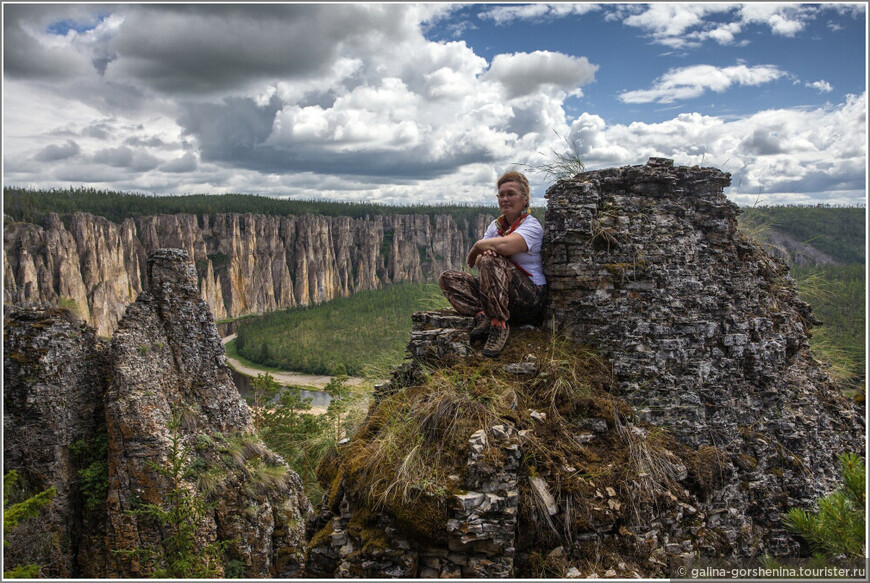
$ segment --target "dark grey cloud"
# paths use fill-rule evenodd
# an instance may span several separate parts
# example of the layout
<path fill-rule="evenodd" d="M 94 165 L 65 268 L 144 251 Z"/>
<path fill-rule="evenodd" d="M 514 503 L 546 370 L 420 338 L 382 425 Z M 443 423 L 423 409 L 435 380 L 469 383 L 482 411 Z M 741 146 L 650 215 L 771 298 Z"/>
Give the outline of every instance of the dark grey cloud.
<path fill-rule="evenodd" d="M 824 199 L 830 197 L 830 192 L 845 191 L 860 191 L 865 190 L 866 184 L 861 173 L 843 173 L 838 170 L 827 169 L 812 172 L 800 179 L 779 180 L 773 181 L 765 187 L 768 192 L 791 193 L 798 195 L 814 195 L 813 198 Z"/>
<path fill-rule="evenodd" d="M 152 93 L 134 85 L 128 85 L 100 80 L 76 79 L 63 86 L 63 93 L 71 99 L 85 104 L 99 111 L 101 115 L 105 117 L 126 116 L 133 115 L 153 108 L 155 104 L 155 97 Z"/>
<path fill-rule="evenodd" d="M 81 151 L 79 146 L 74 140 L 68 140 L 64 145 L 49 145 L 44 148 L 35 155 L 35 159 L 42 162 L 53 162 L 63 160 L 78 155 Z"/>
<path fill-rule="evenodd" d="M 60 127 L 46 132 L 46 135 L 63 137 L 67 136 L 76 137 L 80 135 L 80 133 L 72 123 L 64 127 Z"/>
<path fill-rule="evenodd" d="M 96 122 L 91 124 L 82 130 L 82 135 L 99 139 L 104 140 L 108 138 L 112 135 L 112 128 L 108 123 L 102 122 Z"/>
<path fill-rule="evenodd" d="M 200 103 L 189 102 L 183 106 L 183 112 L 177 120 L 185 134 L 197 138 L 203 161 L 229 162 L 238 159 L 254 159 L 271 132 L 276 113 L 280 110 L 281 104 L 277 97 L 273 97 L 267 106 L 261 108 L 251 98 L 225 98 L 222 104 Z"/>
<path fill-rule="evenodd" d="M 119 168 L 126 168 L 138 172 L 142 172 L 154 169 L 159 165 L 160 160 L 145 151 L 135 150 L 125 146 L 103 149 L 96 152 L 93 157 L 93 162 Z"/>
<path fill-rule="evenodd" d="M 104 164 L 115 167 L 128 167 L 132 164 L 133 156 L 133 151 L 129 148 L 123 147 L 98 150 L 93 157 L 94 162 Z"/>
<path fill-rule="evenodd" d="M 136 81 L 163 92 L 193 94 L 239 89 L 247 83 L 263 79 L 289 80 L 319 75 L 335 58 L 340 48 L 374 42 L 394 42 L 406 34 L 400 25 L 406 6 L 358 5 L 333 6 L 327 5 L 150 5 L 130 7 L 119 32 L 110 44 L 110 50 L 118 57 L 108 65 L 107 74 L 111 79 Z"/>
<path fill-rule="evenodd" d="M 305 172 L 356 178 L 375 177 L 375 182 L 382 184 L 402 184 L 435 178 L 452 174 L 463 165 L 474 163 L 492 163 L 497 159 L 489 148 L 473 145 L 465 146 L 459 145 L 447 155 L 438 159 L 432 159 L 427 145 L 400 152 L 367 151 L 359 152 L 333 152 L 320 148 L 314 149 L 301 145 L 283 150 L 273 149 L 257 160 L 250 168 L 270 172 L 286 171 Z"/>
<path fill-rule="evenodd" d="M 490 68 L 486 75 L 486 79 L 499 82 L 505 86 L 509 98 L 537 93 L 543 86 L 553 86 L 569 92 L 594 81 L 594 75 L 599 66 L 592 64 L 584 57 L 578 57 L 546 51 L 535 51 L 531 53 L 499 54 L 494 57 Z"/>
<path fill-rule="evenodd" d="M 549 122 L 539 102 L 534 102 L 526 106 L 516 105 L 513 106 L 514 116 L 510 119 L 506 129 L 511 132 L 521 137 L 533 132 L 548 131 Z"/>
<path fill-rule="evenodd" d="M 58 47 L 47 47 L 40 43 L 28 31 L 28 21 L 25 17 L 29 14 L 27 6 L 4 4 L 4 27 L 3 34 L 4 56 L 4 76 L 14 79 L 49 79 L 56 80 L 71 79 L 92 73 L 92 67 L 88 59 L 77 53 Z"/>
<path fill-rule="evenodd" d="M 106 74 L 107 81 L 174 94 L 198 94 L 238 90 L 251 82 L 314 78 L 330 67 L 340 50 L 365 53 L 364 48 L 402 41 L 410 32 L 403 16 L 415 8 L 403 5 L 297 5 L 293 4 L 83 5 L 4 5 L 4 73 L 10 78 L 70 80 Z M 66 47 L 38 40 L 64 31 L 68 25 L 78 31 Z"/>
<path fill-rule="evenodd" d="M 185 173 L 195 171 L 198 167 L 196 156 L 190 152 L 188 152 L 178 158 L 164 164 L 159 167 L 160 171 L 167 173 Z"/>
<path fill-rule="evenodd" d="M 167 142 L 156 136 L 152 136 L 148 138 L 144 138 L 137 136 L 132 136 L 124 140 L 124 144 L 134 146 L 154 148 L 162 148 L 168 146 Z"/>
<path fill-rule="evenodd" d="M 750 153 L 758 155 L 770 155 L 784 153 L 785 151 L 779 139 L 775 136 L 766 128 L 757 128 L 751 136 L 747 136 L 741 143 L 741 147 Z"/>

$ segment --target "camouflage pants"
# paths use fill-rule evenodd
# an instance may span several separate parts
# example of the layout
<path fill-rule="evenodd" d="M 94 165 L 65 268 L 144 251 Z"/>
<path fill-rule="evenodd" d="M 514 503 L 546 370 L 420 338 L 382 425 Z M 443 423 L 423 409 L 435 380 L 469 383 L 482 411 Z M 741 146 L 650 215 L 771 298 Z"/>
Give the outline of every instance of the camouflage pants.
<path fill-rule="evenodd" d="M 530 323 L 535 324 L 539 323 L 542 313 L 546 286 L 538 286 L 510 260 L 502 256 L 488 256 L 482 255 L 477 258 L 476 265 L 479 270 L 479 277 L 460 271 L 445 271 L 440 274 L 438 284 L 451 305 L 460 315 L 473 316 L 482 310 L 489 317 L 520 324 Z"/>

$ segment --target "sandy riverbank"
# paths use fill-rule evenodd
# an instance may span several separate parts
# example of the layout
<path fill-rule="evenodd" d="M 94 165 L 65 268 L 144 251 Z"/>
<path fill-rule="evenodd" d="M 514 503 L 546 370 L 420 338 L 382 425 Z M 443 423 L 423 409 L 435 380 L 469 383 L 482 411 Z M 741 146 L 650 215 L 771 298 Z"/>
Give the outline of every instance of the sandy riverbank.
<path fill-rule="evenodd" d="M 269 371 L 275 381 L 282 385 L 296 385 L 314 388 L 315 389 L 323 389 L 334 377 L 326 375 L 314 375 L 293 371 Z M 227 356 L 227 360 L 234 369 L 252 378 L 265 371 L 246 366 L 236 359 Z M 348 384 L 353 385 L 357 385 L 367 382 L 366 379 L 358 377 L 348 377 Z M 224 345 L 235 338 L 237 334 L 233 334 L 221 339 Z"/>

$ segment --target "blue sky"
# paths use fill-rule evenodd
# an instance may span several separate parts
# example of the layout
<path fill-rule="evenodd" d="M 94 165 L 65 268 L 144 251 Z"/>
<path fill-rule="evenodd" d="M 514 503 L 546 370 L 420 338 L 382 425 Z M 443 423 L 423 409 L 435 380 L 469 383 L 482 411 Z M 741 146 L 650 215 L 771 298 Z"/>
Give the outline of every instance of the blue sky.
<path fill-rule="evenodd" d="M 740 204 L 863 204 L 866 200 L 867 155 L 866 78 L 867 18 L 865 3 L 444 4 L 117 4 L 4 4 L 3 121 L 3 184 L 37 187 L 86 186 L 157 194 L 245 192 L 293 198 L 369 201 L 391 203 L 492 203 L 496 176 L 507 169 L 528 167 L 535 203 L 541 204 L 550 179 L 534 169 L 573 141 L 589 169 L 644 163 L 651 155 L 673 158 L 677 164 L 713 166 L 733 174 L 728 197 Z"/>

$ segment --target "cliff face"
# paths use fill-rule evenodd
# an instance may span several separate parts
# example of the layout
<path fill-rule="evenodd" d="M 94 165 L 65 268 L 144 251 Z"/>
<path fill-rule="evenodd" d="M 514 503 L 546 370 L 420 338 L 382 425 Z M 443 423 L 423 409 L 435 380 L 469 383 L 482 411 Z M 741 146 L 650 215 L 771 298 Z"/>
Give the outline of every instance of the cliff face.
<path fill-rule="evenodd" d="M 162 543 L 171 527 L 155 521 L 142 511 L 144 503 L 163 507 L 173 501 L 173 491 L 185 492 L 207 503 L 196 524 L 197 548 L 216 541 L 229 541 L 223 557 L 249 578 L 291 577 L 301 572 L 304 523 L 310 509 L 299 477 L 252 435 L 251 413 L 234 386 L 209 306 L 200 297 L 195 269 L 184 250 L 172 249 L 154 252 L 147 261 L 147 287 L 127 309 L 108 346 L 96 338 L 95 331 L 62 310 L 9 309 L 5 323 L 4 394 L 4 456 L 6 469 L 21 469 L 34 490 L 55 486 L 59 492 L 49 509 L 49 532 L 62 561 L 41 559 L 53 577 L 147 577 L 166 557 Z M 107 450 L 83 457 L 74 442 L 97 444 L 102 438 Z M 165 470 L 179 463 L 185 471 L 178 477 Z M 88 467 L 93 470 L 86 479 L 79 471 Z M 215 573 L 221 574 L 225 565 L 215 565 Z"/>
<path fill-rule="evenodd" d="M 196 264 L 199 292 L 218 319 L 312 304 L 397 282 L 419 282 L 433 279 L 441 270 L 460 267 L 472 241 L 477 239 L 494 216 L 480 215 L 470 223 L 445 215 L 411 215 L 377 216 L 360 219 L 306 215 L 294 217 L 228 214 L 199 217 L 187 214 L 139 217 L 119 225 L 89 214 L 78 213 L 62 218 L 51 214 L 43 226 L 20 223 L 7 224 L 4 231 L 5 304 L 45 302 L 75 307 L 85 321 L 95 327 L 100 336 L 110 336 L 126 307 L 145 286 L 145 256 L 161 248 L 183 248 Z"/>
<path fill-rule="evenodd" d="M 74 307 L 76 312 L 88 323 L 96 327 L 99 335 L 108 336 L 130 302 L 134 300 L 142 288 L 145 252 L 135 233 L 135 226 L 131 220 L 117 225 L 105 219 L 85 214 L 70 215 L 66 225 L 55 215 L 49 215 L 44 228 L 24 223 L 5 224 L 4 231 L 4 303 L 48 303 Z"/>
<path fill-rule="evenodd" d="M 747 471 L 764 514 L 775 517 L 782 508 L 776 501 L 778 494 L 787 493 L 789 499 L 804 506 L 828 489 L 839 468 L 831 452 L 863 450 L 861 419 L 852 413 L 809 355 L 807 339 L 815 322 L 809 305 L 799 299 L 786 265 L 770 256 L 737 231 L 737 208 L 721 194 L 730 176 L 712 168 L 674 168 L 669 160 L 652 159 L 648 165 L 591 172 L 550 188 L 545 243 L 545 267 L 550 281 L 550 316 L 571 339 L 596 344 L 611 360 L 623 394 L 644 420 L 668 427 L 679 440 L 694 447 L 711 446 L 723 449 L 735 460 L 742 456 L 754 460 Z M 784 464 L 786 457 L 801 462 L 774 480 L 759 478 Z M 731 493 L 720 501 L 727 506 L 747 504 L 730 497 L 746 495 Z M 771 541 L 775 552 L 788 541 Z"/>
<path fill-rule="evenodd" d="M 549 289 L 547 317 L 553 336 L 518 330 L 498 361 L 483 359 L 467 338 L 474 321 L 448 312 L 416 314 L 409 351 L 413 357 L 379 391 L 360 432 L 322 465 L 318 473 L 329 494 L 311 526 L 307 574 L 314 576 L 497 577 L 584 576 L 654 577 L 684 575 L 678 568 L 700 560 L 759 557 L 797 557 L 800 543 L 782 525 L 782 516 L 791 507 L 811 508 L 816 498 L 837 488 L 837 455 L 864 452 L 865 418 L 837 390 L 808 351 L 807 339 L 814 320 L 808 305 L 799 300 L 786 266 L 736 231 L 737 208 L 722 195 L 730 176 L 712 168 L 673 167 L 670 160 L 651 159 L 648 165 L 586 172 L 550 188 L 543 250 Z"/>

